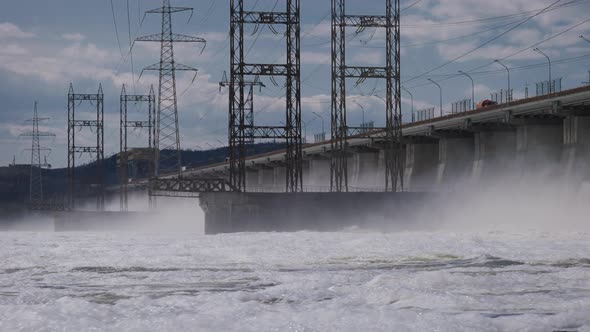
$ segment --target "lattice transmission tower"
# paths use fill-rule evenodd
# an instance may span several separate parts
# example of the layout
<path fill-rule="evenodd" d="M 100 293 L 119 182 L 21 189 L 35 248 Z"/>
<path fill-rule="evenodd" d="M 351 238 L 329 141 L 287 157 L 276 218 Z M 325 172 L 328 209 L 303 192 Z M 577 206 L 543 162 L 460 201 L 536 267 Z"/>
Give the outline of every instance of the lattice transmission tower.
<path fill-rule="evenodd" d="M 267 86 L 264 83 L 260 81 L 259 77 L 255 77 L 253 81 L 247 81 L 243 82 L 244 87 L 247 87 L 248 89 L 246 100 L 244 106 L 246 134 L 248 138 L 244 142 L 249 145 L 254 145 L 254 124 L 255 126 L 254 117 L 254 88 L 258 86 L 259 90 Z M 222 80 L 219 82 L 220 92 L 222 88 L 229 87 L 230 83 L 227 76 L 227 74 L 224 70 Z"/>
<path fill-rule="evenodd" d="M 249 11 L 244 9 L 244 0 L 230 0 L 230 45 L 229 122 L 230 172 L 230 180 L 232 187 L 239 191 L 246 191 L 246 163 L 247 147 L 250 141 L 256 139 L 275 139 L 286 140 L 286 158 L 284 162 L 286 169 L 286 192 L 299 192 L 303 190 L 302 167 L 302 145 L 300 69 L 300 0 L 285 0 L 286 6 L 285 11 Z M 247 82 L 246 77 L 269 76 L 273 81 L 275 77 L 285 77 L 286 82 L 285 87 L 286 102 L 284 126 L 267 126 L 249 125 L 248 95 L 246 93 Z M 267 24 L 274 32 L 274 26 L 285 26 L 286 54 L 286 59 L 284 63 L 275 64 L 263 63 L 253 63 L 246 61 L 245 44 L 245 24 L 258 26 Z"/>
<path fill-rule="evenodd" d="M 75 209 L 76 198 L 82 194 L 82 189 L 79 177 L 76 171 L 76 155 L 89 154 L 94 157 L 95 166 L 95 176 L 94 183 L 84 183 L 91 188 L 90 194 L 96 196 L 97 202 L 97 211 L 103 211 L 105 202 L 104 177 L 104 97 L 102 85 L 99 85 L 98 94 L 75 94 L 74 89 L 71 83 L 68 94 L 68 165 L 67 169 L 68 187 L 68 196 L 66 207 L 69 209 Z M 96 140 L 96 145 L 79 145 L 76 141 L 76 132 L 86 127 L 95 134 Z M 78 119 L 79 113 L 75 110 L 83 101 L 91 105 L 96 111 L 94 119 L 87 118 L 83 119 Z"/>
<path fill-rule="evenodd" d="M 204 48 L 206 44 L 206 39 L 173 33 L 172 14 L 190 11 L 192 16 L 193 8 L 185 7 L 171 7 L 171 0 L 163 0 L 162 7 L 147 11 L 146 14 L 162 14 L 162 24 L 161 33 L 153 35 L 137 38 L 136 41 L 149 42 L 157 42 L 161 43 L 160 62 L 145 68 L 144 70 L 159 71 L 159 79 L 157 117 L 155 170 L 155 177 L 161 174 L 177 172 L 181 175 L 182 167 L 178 114 L 176 75 L 176 71 L 189 71 L 197 73 L 197 69 L 175 62 L 174 55 L 174 43 L 202 43 Z"/>
<path fill-rule="evenodd" d="M 348 126 L 347 119 L 346 96 L 346 78 L 357 78 L 357 84 L 361 84 L 367 79 L 384 79 L 386 83 L 386 126 L 382 129 L 386 135 L 385 156 L 385 191 L 392 191 L 403 190 L 403 148 L 401 143 L 402 135 L 400 64 L 400 0 L 385 0 L 386 6 L 386 15 L 347 15 L 345 9 L 345 0 L 332 0 L 332 115 L 331 122 L 332 132 L 331 191 L 342 192 L 348 191 L 348 136 L 359 136 L 366 132 L 366 128 L 362 127 L 358 128 Z M 346 62 L 346 28 L 356 28 L 358 32 L 370 27 L 386 29 L 386 63 L 384 67 L 372 66 L 348 66 Z"/>
<path fill-rule="evenodd" d="M 34 102 L 34 114 L 32 119 L 26 121 L 32 123 L 32 131 L 19 135 L 25 137 L 31 137 L 32 141 L 31 154 L 30 183 L 29 192 L 29 208 L 33 210 L 41 210 L 45 203 L 43 189 L 43 179 L 42 175 L 43 167 L 47 167 L 46 156 L 43 164 L 41 160 L 41 151 L 50 151 L 50 149 L 40 146 L 41 137 L 45 138 L 50 137 L 55 137 L 55 134 L 46 132 L 41 132 L 39 129 L 39 122 L 50 119 L 48 118 L 41 118 L 38 116 L 37 101 Z"/>
<path fill-rule="evenodd" d="M 121 211 L 128 211 L 128 205 L 129 163 L 133 161 L 147 161 L 149 177 L 153 177 L 155 168 L 154 157 L 154 148 L 156 145 L 156 101 L 153 85 L 147 95 L 127 95 L 125 84 L 123 85 L 120 98 L 120 152 L 119 156 L 120 188 L 120 207 Z M 142 147 L 134 147 L 130 149 L 128 140 L 129 130 L 138 130 L 147 129 L 147 135 L 143 135 L 147 140 L 146 144 Z M 128 110 L 129 102 L 135 105 L 142 104 L 147 104 L 147 114 L 143 114 L 143 119 L 139 120 L 135 117 L 131 120 Z M 149 194 L 149 202 L 151 208 L 153 197 Z"/>

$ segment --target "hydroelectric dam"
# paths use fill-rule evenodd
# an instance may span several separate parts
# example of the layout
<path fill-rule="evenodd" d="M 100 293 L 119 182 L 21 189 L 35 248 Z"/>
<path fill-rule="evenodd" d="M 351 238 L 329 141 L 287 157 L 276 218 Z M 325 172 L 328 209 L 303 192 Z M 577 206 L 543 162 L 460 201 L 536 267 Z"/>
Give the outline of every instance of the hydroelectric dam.
<path fill-rule="evenodd" d="M 416 220 L 413 216 L 427 208 L 434 209 L 434 200 L 439 202 L 454 193 L 474 191 L 491 183 L 507 182 L 531 175 L 545 176 L 579 191 L 590 179 L 590 171 L 587 166 L 590 158 L 590 86 L 548 95 L 530 98 L 403 125 L 404 175 L 403 192 L 385 192 L 384 135 L 378 130 L 348 139 L 348 192 L 330 192 L 331 142 L 304 145 L 303 193 L 285 193 L 285 151 L 255 156 L 246 159 L 248 192 L 233 192 L 222 183 L 217 183 L 217 192 L 197 192 L 202 179 L 219 179 L 228 177 L 229 167 L 227 162 L 184 171 L 181 181 L 167 183 L 170 196 L 197 196 L 206 215 L 206 232 L 210 234 L 227 232 L 262 231 L 330 230 L 350 226 L 386 226 L 400 222 L 402 229 L 411 228 Z M 165 194 L 167 189 L 161 186 L 160 191 Z"/>

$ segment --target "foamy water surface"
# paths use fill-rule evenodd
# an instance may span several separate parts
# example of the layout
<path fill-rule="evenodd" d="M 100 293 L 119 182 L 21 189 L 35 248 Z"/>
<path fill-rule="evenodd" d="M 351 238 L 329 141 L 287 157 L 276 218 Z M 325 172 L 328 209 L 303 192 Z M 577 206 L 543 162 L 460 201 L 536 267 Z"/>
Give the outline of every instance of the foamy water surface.
<path fill-rule="evenodd" d="M 192 235 L 151 235 L 92 233 L 0 233 L 0 331 L 80 331 L 94 329 L 112 331 L 364 331 L 590 331 L 590 233 L 527 233 L 517 234 L 497 232 L 463 233 L 312 233 L 302 232 L 290 234 L 243 234 L 212 236 Z"/>

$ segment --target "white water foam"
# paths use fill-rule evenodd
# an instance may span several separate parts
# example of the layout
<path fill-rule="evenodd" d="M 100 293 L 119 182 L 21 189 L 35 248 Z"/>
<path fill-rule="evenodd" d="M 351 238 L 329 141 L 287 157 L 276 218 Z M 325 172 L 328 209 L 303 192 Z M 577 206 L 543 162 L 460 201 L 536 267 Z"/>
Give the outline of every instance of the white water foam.
<path fill-rule="evenodd" d="M 590 233 L 510 233 L 496 232 L 462 233 L 315 233 L 301 232 L 291 234 L 173 235 L 62 233 L 0 233 L 0 331 L 85 331 L 93 329 L 111 331 L 204 331 L 590 331 Z"/>

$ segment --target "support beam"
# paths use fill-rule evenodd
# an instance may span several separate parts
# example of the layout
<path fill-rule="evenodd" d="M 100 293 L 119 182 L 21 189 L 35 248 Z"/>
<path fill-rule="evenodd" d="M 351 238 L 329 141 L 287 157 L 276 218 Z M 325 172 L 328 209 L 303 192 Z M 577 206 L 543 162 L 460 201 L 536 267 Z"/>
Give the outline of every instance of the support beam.
<path fill-rule="evenodd" d="M 351 129 L 347 122 L 346 91 L 346 78 L 357 78 L 357 85 L 362 83 L 369 79 L 384 79 L 386 83 L 385 110 L 386 125 L 383 129 L 386 138 L 385 159 L 385 191 L 392 191 L 403 190 L 403 148 L 402 143 L 400 61 L 400 7 L 399 0 L 385 0 L 385 16 L 367 15 L 347 15 L 345 9 L 345 0 L 332 0 L 332 139 L 331 148 L 332 154 L 330 184 L 331 190 L 335 192 L 345 192 L 349 191 L 348 148 Z M 354 27 L 361 31 L 369 27 L 384 28 L 386 39 L 385 53 L 386 63 L 384 67 L 366 66 L 348 66 L 346 60 L 346 27 Z M 366 131 L 360 130 L 361 135 Z"/>
<path fill-rule="evenodd" d="M 104 179 L 104 96 L 101 84 L 97 94 L 76 94 L 71 83 L 68 94 L 68 167 L 67 165 L 68 184 L 67 207 L 70 211 L 76 207 L 76 197 L 82 196 L 82 191 L 88 192 L 92 195 L 96 197 L 96 207 L 98 211 L 103 211 L 105 202 Z M 77 155 L 86 153 L 91 155 L 95 164 L 95 179 L 91 182 L 86 181 L 84 189 L 76 170 Z M 76 133 L 83 128 L 87 128 L 91 130 L 95 133 L 96 145 L 92 146 L 80 146 L 76 141 Z M 77 120 L 78 112 L 77 114 L 76 109 L 81 102 L 87 102 L 94 106 L 95 110 L 94 119 Z"/>
<path fill-rule="evenodd" d="M 152 86 L 148 95 L 127 95 L 125 84 L 123 85 L 120 98 L 120 151 L 118 160 L 119 168 L 120 198 L 120 211 L 128 211 L 128 199 L 129 163 L 133 160 L 146 160 L 149 166 L 148 177 L 154 176 L 156 167 L 155 163 L 156 131 L 156 99 L 153 87 Z M 133 130 L 138 129 L 147 129 L 147 144 L 143 146 L 147 148 L 146 153 L 137 158 L 138 153 L 134 153 L 131 157 L 128 144 L 129 128 Z M 141 104 L 147 105 L 147 111 L 142 120 L 130 119 L 128 108 L 128 103 Z M 152 195 L 148 195 L 149 199 L 149 207 L 153 205 Z"/>
<path fill-rule="evenodd" d="M 251 139 L 280 139 L 286 141 L 286 156 L 285 161 L 286 167 L 285 188 L 287 192 L 299 192 L 303 190 L 302 166 L 303 157 L 302 152 L 303 139 L 302 134 L 300 72 L 300 0 L 286 0 L 286 11 L 278 12 L 249 11 L 244 9 L 244 0 L 231 0 L 230 5 L 230 65 L 231 69 L 229 87 L 230 91 L 229 114 L 230 181 L 237 191 L 247 191 L 246 170 L 246 147 Z M 284 76 L 286 81 L 285 88 L 286 106 L 285 104 L 285 124 L 281 126 L 267 126 L 247 125 L 248 119 L 247 112 L 248 97 L 245 91 L 247 76 L 259 77 L 264 76 L 277 77 Z M 274 64 L 249 63 L 244 52 L 246 24 L 284 25 L 286 39 L 286 63 Z"/>

